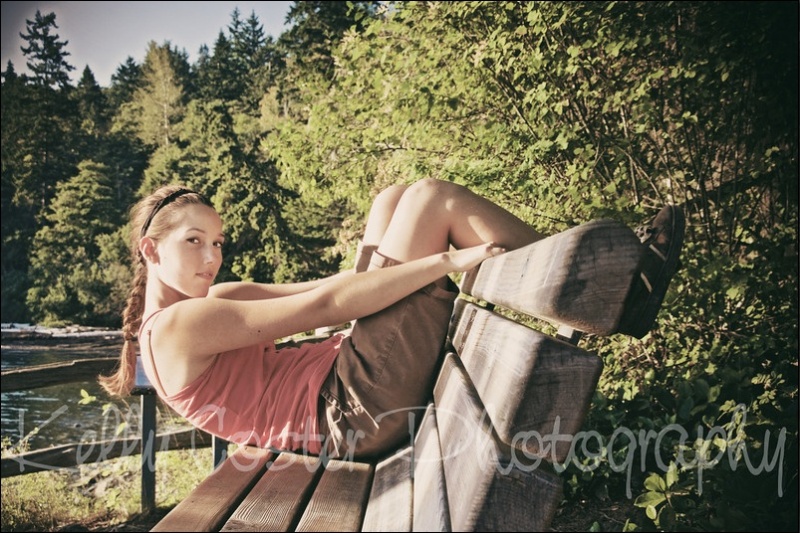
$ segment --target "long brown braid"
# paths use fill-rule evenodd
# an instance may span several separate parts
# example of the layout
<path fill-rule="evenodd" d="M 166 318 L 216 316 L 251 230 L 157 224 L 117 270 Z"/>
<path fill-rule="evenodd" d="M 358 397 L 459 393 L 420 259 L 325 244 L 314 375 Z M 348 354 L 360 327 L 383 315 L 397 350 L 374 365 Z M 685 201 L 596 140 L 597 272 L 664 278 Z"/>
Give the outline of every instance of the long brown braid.
<path fill-rule="evenodd" d="M 177 185 L 162 187 L 133 206 L 131 210 L 130 249 L 134 272 L 131 291 L 122 315 L 123 321 L 122 328 L 124 343 L 121 351 L 119 365 L 115 373 L 109 376 L 99 376 L 99 383 L 110 395 L 125 396 L 130 394 L 135 381 L 138 333 L 143 317 L 147 280 L 147 266 L 144 258 L 139 250 L 139 240 L 146 235 L 157 241 L 172 230 L 176 222 L 176 215 L 183 206 L 194 204 L 212 205 L 204 196 Z"/>

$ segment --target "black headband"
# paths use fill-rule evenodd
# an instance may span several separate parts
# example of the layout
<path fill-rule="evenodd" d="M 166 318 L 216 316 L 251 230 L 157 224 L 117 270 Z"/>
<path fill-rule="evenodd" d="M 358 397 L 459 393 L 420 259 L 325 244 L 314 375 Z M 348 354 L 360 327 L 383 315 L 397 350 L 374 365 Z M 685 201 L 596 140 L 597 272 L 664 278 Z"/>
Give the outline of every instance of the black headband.
<path fill-rule="evenodd" d="M 193 191 L 183 188 L 181 188 L 163 198 L 156 203 L 142 227 L 140 237 L 144 237 L 155 215 L 165 206 L 181 196 L 192 193 Z"/>

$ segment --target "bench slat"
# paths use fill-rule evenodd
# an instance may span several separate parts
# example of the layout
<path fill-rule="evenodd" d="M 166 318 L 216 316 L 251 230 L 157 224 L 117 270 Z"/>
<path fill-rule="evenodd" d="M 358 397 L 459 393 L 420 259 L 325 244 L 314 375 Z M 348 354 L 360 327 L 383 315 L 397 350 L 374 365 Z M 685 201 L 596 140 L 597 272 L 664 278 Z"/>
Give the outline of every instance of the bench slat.
<path fill-rule="evenodd" d="M 562 484 L 549 462 L 543 461 L 529 463 L 523 453 L 509 447 L 496 438 L 478 397 L 457 357 L 448 352 L 435 387 L 434 399 L 443 457 L 450 513 L 453 531 L 546 531 L 562 498 Z"/>
<path fill-rule="evenodd" d="M 281 453 L 268 469 L 220 531 L 291 531 L 297 524 L 323 470 L 319 459 L 298 454 Z"/>
<path fill-rule="evenodd" d="M 413 446 L 407 446 L 376 465 L 375 473 L 364 519 L 362 531 L 400 531 L 407 532 L 412 530 L 413 482 L 412 478 L 413 456 Z"/>
<path fill-rule="evenodd" d="M 477 306 L 462 299 L 457 302 L 456 319 L 452 326 L 452 344 L 461 359 L 500 438 L 506 444 L 562 462 L 568 455 L 571 444 L 571 437 L 579 431 L 587 413 L 603 367 L 602 360 L 597 356 L 573 345 L 556 339 Z M 565 437 L 549 444 L 540 438 L 558 434 Z M 555 454 L 549 447 L 555 443 Z"/>
<path fill-rule="evenodd" d="M 448 501 L 441 450 L 434 406 L 429 404 L 422 421 L 415 440 L 413 531 L 451 531 Z"/>
<path fill-rule="evenodd" d="M 318 485 L 295 531 L 318 531 L 322 532 L 345 531 L 360 531 L 375 467 L 371 464 L 336 460 L 329 461 Z"/>
<path fill-rule="evenodd" d="M 240 447 L 181 502 L 160 521 L 151 531 L 177 532 L 182 531 L 217 531 L 238 505 L 250 489 L 258 480 L 266 469 L 266 464 L 274 455 L 269 451 L 252 447 Z"/>
<path fill-rule="evenodd" d="M 488 259 L 464 276 L 461 290 L 477 298 L 561 325 L 565 325 L 586 333 L 609 335 L 615 332 L 622 314 L 625 299 L 643 252 L 641 243 L 632 230 L 619 222 L 604 219 L 589 222 L 541 240 L 525 247 Z"/>

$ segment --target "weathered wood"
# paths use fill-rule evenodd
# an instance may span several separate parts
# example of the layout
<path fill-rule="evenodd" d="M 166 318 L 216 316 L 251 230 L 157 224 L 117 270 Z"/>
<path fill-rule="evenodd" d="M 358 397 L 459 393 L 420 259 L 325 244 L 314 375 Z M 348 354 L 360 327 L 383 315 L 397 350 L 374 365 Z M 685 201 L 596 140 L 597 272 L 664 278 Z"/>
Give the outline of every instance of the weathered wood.
<path fill-rule="evenodd" d="M 547 461 L 530 460 L 525 454 L 502 443 L 494 434 L 483 407 L 463 368 L 454 354 L 448 352 L 435 387 L 434 398 L 445 472 L 452 531 L 546 531 L 562 497 L 561 481 Z"/>
<path fill-rule="evenodd" d="M 320 459 L 297 454 L 281 453 L 245 498 L 220 531 L 291 531 L 295 528 L 323 470 Z"/>
<path fill-rule="evenodd" d="M 420 428 L 415 440 L 413 531 L 419 531 L 446 532 L 451 530 L 448 502 L 448 493 L 445 481 L 444 469 L 434 406 L 430 404 L 424 415 Z"/>
<path fill-rule="evenodd" d="M 69 468 L 115 458 L 141 454 L 142 440 L 138 438 L 117 439 L 68 444 L 2 458 L 0 471 L 3 478 L 18 475 L 62 468 Z M 158 435 L 156 446 L 157 451 L 203 448 L 211 446 L 211 437 L 201 431 L 193 429 L 179 431 Z"/>
<path fill-rule="evenodd" d="M 546 238 L 527 246 L 486 260 L 476 269 L 466 274 L 462 283 L 462 291 L 489 302 L 561 325 L 566 325 L 583 332 L 601 335 L 609 335 L 615 332 L 622 314 L 624 302 L 643 252 L 641 243 L 632 230 L 619 222 L 608 220 L 596 220 Z"/>
<path fill-rule="evenodd" d="M 359 531 L 361 527 L 375 467 L 366 463 L 332 460 L 328 463 L 317 488 L 314 492 L 297 527 L 296 531 L 332 532 L 337 531 Z"/>
<path fill-rule="evenodd" d="M 563 461 L 569 452 L 573 435 L 580 431 L 603 367 L 601 359 L 595 355 L 570 344 L 556 339 L 463 300 L 457 302 L 456 319 L 453 323 L 451 336 L 453 348 L 460 357 L 499 436 L 502 441 L 532 454 L 541 454 L 551 460 Z"/>
<path fill-rule="evenodd" d="M 160 521 L 151 531 L 177 532 L 188 531 L 218 531 L 228 518 L 265 471 L 267 462 L 274 457 L 273 453 L 266 450 L 250 447 L 240 447 L 216 470 Z"/>
<path fill-rule="evenodd" d="M 81 359 L 64 362 L 29 366 L 2 371 L 1 375 L 3 392 L 10 392 L 24 390 L 29 390 L 68 383 L 97 380 L 98 375 L 108 373 L 114 370 L 118 364 L 119 358 L 97 358 Z"/>
<path fill-rule="evenodd" d="M 407 532 L 412 530 L 413 491 L 412 472 L 414 458 L 414 448 L 409 445 L 377 464 L 363 524 L 362 531 L 402 531 Z"/>
<path fill-rule="evenodd" d="M 376 464 L 330 460 L 323 471 L 305 468 L 318 462 L 310 458 L 283 453 L 264 475 L 251 475 L 248 483 L 239 472 L 217 481 L 212 490 L 202 484 L 153 531 L 213 529 L 230 517 L 222 530 L 371 531 L 466 531 L 547 530 L 562 498 L 562 483 L 553 466 L 568 459 L 572 436 L 580 430 L 603 366 L 599 357 L 575 346 L 581 332 L 607 335 L 615 332 L 628 291 L 642 253 L 642 245 L 629 228 L 612 221 L 600 219 L 489 260 L 465 276 L 461 291 L 481 301 L 558 324 L 561 341 L 460 298 L 451 319 L 450 344 L 433 392 L 433 403 L 429 406 L 413 445 Z M 233 455 L 212 476 L 227 469 Z M 277 468 L 292 457 L 292 468 Z"/>

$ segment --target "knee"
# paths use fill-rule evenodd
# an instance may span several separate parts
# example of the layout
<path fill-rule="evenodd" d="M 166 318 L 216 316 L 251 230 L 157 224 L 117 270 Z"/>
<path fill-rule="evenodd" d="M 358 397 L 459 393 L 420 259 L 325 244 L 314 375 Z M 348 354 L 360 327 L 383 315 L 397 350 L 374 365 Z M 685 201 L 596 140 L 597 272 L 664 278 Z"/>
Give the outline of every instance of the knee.
<path fill-rule="evenodd" d="M 416 204 L 420 205 L 428 201 L 435 201 L 441 205 L 446 205 L 460 193 L 462 187 L 454 183 L 434 178 L 425 178 L 410 185 L 404 195 L 405 198 L 408 198 Z"/>
<path fill-rule="evenodd" d="M 374 212 L 383 212 L 389 214 L 393 213 L 397 206 L 401 198 L 408 188 L 408 185 L 392 185 L 381 191 L 375 198 L 372 204 L 371 211 Z"/>

